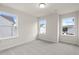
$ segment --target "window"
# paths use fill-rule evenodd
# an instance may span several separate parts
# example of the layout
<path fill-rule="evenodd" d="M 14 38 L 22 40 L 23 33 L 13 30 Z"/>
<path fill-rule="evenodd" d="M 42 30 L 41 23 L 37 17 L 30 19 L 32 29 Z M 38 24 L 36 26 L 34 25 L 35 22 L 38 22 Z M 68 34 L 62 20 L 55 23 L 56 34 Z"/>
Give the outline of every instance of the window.
<path fill-rule="evenodd" d="M 65 35 L 75 35 L 75 18 L 73 17 L 68 17 L 70 18 L 66 18 L 62 19 L 62 34 Z"/>
<path fill-rule="evenodd" d="M 46 34 L 46 20 L 44 18 L 40 18 L 39 23 L 39 30 L 40 28 L 39 33 L 42 34 Z"/>
<path fill-rule="evenodd" d="M 9 38 L 16 37 L 17 33 L 17 27 L 16 20 L 16 16 L 8 13 L 2 12 L 0 12 L 0 39 L 5 39 Z"/>

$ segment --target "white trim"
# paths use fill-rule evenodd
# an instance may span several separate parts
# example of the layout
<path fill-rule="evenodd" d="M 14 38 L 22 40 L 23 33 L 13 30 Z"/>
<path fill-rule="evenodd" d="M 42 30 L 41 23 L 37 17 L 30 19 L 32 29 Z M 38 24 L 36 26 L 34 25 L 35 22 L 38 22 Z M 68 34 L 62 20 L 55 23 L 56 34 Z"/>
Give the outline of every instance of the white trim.
<path fill-rule="evenodd" d="M 14 36 L 10 37 L 0 38 L 0 40 L 7 39 L 13 39 L 19 37 L 17 36 Z"/>
<path fill-rule="evenodd" d="M 62 33 L 62 36 L 77 36 L 75 35 L 63 35 Z"/>
<path fill-rule="evenodd" d="M 60 26 L 59 19 L 59 15 L 56 16 L 58 16 L 57 25 L 57 43 L 59 43 L 59 30 L 60 32 L 59 27 Z"/>

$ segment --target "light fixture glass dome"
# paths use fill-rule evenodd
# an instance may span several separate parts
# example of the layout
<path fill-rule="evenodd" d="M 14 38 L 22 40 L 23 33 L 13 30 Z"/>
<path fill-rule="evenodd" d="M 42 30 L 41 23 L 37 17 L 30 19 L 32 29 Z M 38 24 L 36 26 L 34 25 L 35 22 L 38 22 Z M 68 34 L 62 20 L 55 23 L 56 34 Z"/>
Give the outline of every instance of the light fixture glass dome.
<path fill-rule="evenodd" d="M 39 6 L 41 8 L 45 8 L 46 3 L 45 5 L 45 3 L 40 3 Z"/>

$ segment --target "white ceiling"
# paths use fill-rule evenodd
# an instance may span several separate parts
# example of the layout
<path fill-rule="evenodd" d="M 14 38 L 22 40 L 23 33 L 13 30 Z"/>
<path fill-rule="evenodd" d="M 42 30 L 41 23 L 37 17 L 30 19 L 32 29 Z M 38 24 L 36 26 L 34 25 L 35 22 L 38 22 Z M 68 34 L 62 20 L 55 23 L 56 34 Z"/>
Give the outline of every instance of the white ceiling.
<path fill-rule="evenodd" d="M 70 4 L 66 3 L 46 3 L 48 4 L 44 7 L 46 8 L 41 9 L 41 7 L 40 9 L 38 5 L 40 4 L 37 3 L 3 3 L 5 4 L 0 4 L 2 5 L 10 7 L 18 10 L 23 11 L 37 17 L 48 15 L 54 12 L 58 12 L 56 13 L 61 14 L 66 13 L 79 10 L 79 4 L 77 3 L 68 3 Z"/>

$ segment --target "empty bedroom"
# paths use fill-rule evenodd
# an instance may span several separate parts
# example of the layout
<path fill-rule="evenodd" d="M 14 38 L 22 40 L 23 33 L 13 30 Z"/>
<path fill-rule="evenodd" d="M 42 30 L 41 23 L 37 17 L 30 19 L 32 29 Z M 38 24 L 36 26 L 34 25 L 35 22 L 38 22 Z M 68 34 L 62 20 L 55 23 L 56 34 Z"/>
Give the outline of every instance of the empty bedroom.
<path fill-rule="evenodd" d="M 0 3 L 0 55 L 79 55 L 79 3 Z"/>

